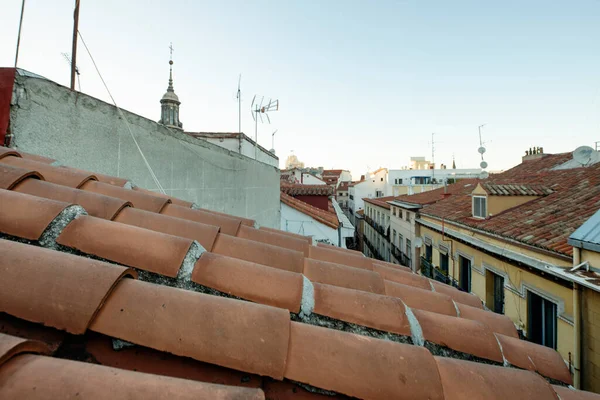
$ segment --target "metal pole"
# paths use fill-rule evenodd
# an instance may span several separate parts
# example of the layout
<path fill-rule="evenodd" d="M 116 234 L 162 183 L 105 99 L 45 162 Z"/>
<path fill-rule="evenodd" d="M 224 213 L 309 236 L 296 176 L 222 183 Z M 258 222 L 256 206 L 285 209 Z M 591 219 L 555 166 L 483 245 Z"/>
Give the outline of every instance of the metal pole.
<path fill-rule="evenodd" d="M 255 122 L 255 161 L 257 158 L 257 129 L 258 115 L 259 117 L 258 112 L 260 112 L 260 109 L 257 108 Z"/>
<path fill-rule="evenodd" d="M 241 81 L 241 74 L 240 74 L 238 82 L 238 106 L 239 108 L 238 112 L 239 126 L 239 133 L 243 132 L 242 131 L 241 128 L 241 87 L 240 89 Z"/>
<path fill-rule="evenodd" d="M 17 65 L 19 52 L 22 26 L 25 4 L 25 0 L 22 1 L 22 6 L 21 10 L 19 27 L 18 32 L 17 44 L 16 48 L 15 61 L 14 66 L 16 69 Z"/>
<path fill-rule="evenodd" d="M 75 0 L 74 20 L 73 37 L 72 45 L 71 64 L 71 87 L 70 85 L 71 90 L 75 90 L 76 71 L 77 37 L 78 32 L 79 12 L 80 0 Z"/>

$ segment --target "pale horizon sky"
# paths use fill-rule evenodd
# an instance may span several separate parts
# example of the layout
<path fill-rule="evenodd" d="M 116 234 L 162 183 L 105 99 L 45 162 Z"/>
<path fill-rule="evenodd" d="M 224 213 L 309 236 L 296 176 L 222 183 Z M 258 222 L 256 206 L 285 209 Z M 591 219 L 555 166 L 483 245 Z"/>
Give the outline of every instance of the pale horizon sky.
<path fill-rule="evenodd" d="M 275 147 L 282 168 L 292 150 L 307 166 L 349 169 L 357 180 L 364 172 L 382 167 L 398 169 L 408 164 L 411 156 L 431 157 L 431 132 L 435 132 L 435 162 L 451 166 L 453 153 L 458 168 L 476 168 L 480 164 L 478 126 L 486 123 L 483 133 L 489 170 L 504 170 L 517 164 L 528 147 L 540 146 L 550 153 L 567 152 L 600 140 L 600 0 L 566 2 L 530 1 L 483 2 L 479 1 L 308 1 L 298 2 L 254 1 L 92 1 L 81 0 L 80 30 L 119 106 L 156 121 L 160 116 L 160 100 L 168 84 L 169 42 L 174 43 L 174 87 L 181 101 L 181 120 L 186 131 L 238 131 L 238 108 L 235 96 L 238 77 L 242 73 L 242 129 L 249 137 L 255 137 L 250 105 L 254 94 L 281 100 L 280 111 L 271 114 L 272 125 L 259 124 L 258 140 L 265 148 L 271 148 L 271 133 L 277 129 Z M 70 78 L 69 66 L 61 53 L 71 53 L 73 0 L 27 0 L 18 66 L 67 86 Z M 13 67 L 21 0 L 9 0 L 0 16 L 0 67 Z M 77 53 L 83 93 L 111 102 L 81 42 Z"/>

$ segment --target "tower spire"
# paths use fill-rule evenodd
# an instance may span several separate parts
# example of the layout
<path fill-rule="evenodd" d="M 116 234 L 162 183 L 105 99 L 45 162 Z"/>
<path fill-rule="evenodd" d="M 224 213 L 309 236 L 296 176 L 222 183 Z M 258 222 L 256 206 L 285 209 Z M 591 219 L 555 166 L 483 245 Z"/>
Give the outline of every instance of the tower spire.
<path fill-rule="evenodd" d="M 172 56 L 174 50 L 171 42 L 169 47 L 170 55 L 169 63 L 170 67 L 169 82 L 167 90 L 160 101 L 161 105 L 161 118 L 158 123 L 168 126 L 168 127 L 182 130 L 182 124 L 179 119 L 179 110 L 180 102 L 178 96 L 174 93 L 172 71 L 173 60 Z"/>

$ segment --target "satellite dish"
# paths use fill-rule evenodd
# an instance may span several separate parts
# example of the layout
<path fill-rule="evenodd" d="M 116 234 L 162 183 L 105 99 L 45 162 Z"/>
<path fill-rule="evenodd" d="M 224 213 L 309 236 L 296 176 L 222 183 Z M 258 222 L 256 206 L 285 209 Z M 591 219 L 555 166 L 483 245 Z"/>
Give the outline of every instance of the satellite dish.
<path fill-rule="evenodd" d="M 481 161 L 480 166 L 483 170 L 484 169 L 488 167 L 488 163 L 485 161 Z"/>
<path fill-rule="evenodd" d="M 482 171 L 479 176 L 480 179 L 487 179 L 489 177 L 489 173 L 486 171 Z"/>
<path fill-rule="evenodd" d="M 478 148 L 478 152 L 481 154 L 484 154 L 486 151 L 485 147 L 482 146 Z"/>
<path fill-rule="evenodd" d="M 423 243 L 423 241 L 420 237 L 416 237 L 414 240 L 414 244 L 415 248 L 421 248 Z"/>
<path fill-rule="evenodd" d="M 572 156 L 575 161 L 584 166 L 588 164 L 591 161 L 594 150 L 592 147 L 588 146 L 581 146 L 579 147 L 573 151 Z"/>

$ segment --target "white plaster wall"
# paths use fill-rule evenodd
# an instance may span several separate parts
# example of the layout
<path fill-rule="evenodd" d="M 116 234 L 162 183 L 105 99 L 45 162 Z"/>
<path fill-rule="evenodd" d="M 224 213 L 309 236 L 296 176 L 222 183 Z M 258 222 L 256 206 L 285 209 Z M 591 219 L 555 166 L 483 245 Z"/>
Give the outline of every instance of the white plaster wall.
<path fill-rule="evenodd" d="M 348 171 L 342 171 L 342 172 L 338 181 L 339 182 L 351 182 L 352 180 L 352 176 L 350 172 Z"/>
<path fill-rule="evenodd" d="M 311 236 L 316 240 L 321 240 L 325 239 L 329 240 L 331 244 L 338 246 L 338 231 L 315 220 L 311 217 L 281 202 L 281 220 L 280 229 L 289 232 L 307 236 Z M 345 240 L 342 240 L 342 246 L 345 247 Z"/>
<path fill-rule="evenodd" d="M 114 106 L 87 95 L 75 92 L 45 79 L 17 76 L 11 106 L 10 127 L 14 136 L 12 145 L 25 151 L 57 159 L 63 164 L 100 173 L 129 178 L 136 185 L 152 190 L 157 188 L 132 139 L 126 123 Z M 133 134 L 162 186 L 166 189 L 167 194 L 197 203 L 201 207 L 231 214 L 255 219 L 259 224 L 270 227 L 278 227 L 280 223 L 279 169 L 212 144 L 165 127 L 151 120 L 123 110 L 126 119 Z M 186 111 L 182 107 L 182 118 Z"/>
<path fill-rule="evenodd" d="M 302 176 L 302 184 L 309 185 L 326 185 L 326 183 L 322 180 L 318 178 L 311 174 L 303 173 Z"/>

